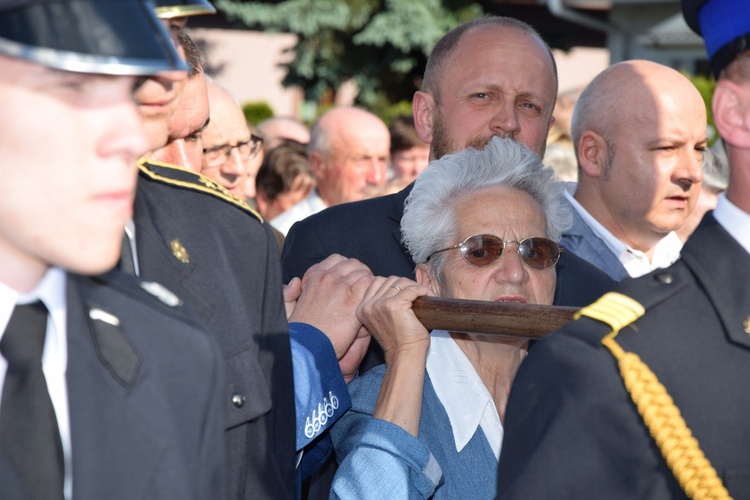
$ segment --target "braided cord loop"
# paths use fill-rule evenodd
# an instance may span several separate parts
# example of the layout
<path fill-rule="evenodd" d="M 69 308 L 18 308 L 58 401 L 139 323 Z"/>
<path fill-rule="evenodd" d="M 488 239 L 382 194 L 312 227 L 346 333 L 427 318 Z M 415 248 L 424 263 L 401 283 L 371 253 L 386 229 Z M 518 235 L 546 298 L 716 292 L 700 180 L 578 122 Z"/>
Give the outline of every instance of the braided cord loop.
<path fill-rule="evenodd" d="M 614 330 L 602 340 L 602 344 L 608 348 L 617 361 L 623 382 L 644 422 L 681 487 L 689 497 L 695 500 L 732 500 L 714 468 L 704 454 L 666 389 L 658 380 L 656 376 L 640 358 L 637 354 L 625 352 L 615 339 L 620 330 L 634 321 L 645 313 L 645 309 L 636 301 L 622 294 L 611 292 L 602 297 L 595 303 L 579 311 L 576 317 L 585 316 L 604 322 Z"/>

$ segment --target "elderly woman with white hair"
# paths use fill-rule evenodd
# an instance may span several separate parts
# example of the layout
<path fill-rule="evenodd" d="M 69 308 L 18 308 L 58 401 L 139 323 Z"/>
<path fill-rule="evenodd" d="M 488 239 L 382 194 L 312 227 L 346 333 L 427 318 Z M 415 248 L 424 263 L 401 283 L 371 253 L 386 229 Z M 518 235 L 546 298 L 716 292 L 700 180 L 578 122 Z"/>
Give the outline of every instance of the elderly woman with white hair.
<path fill-rule="evenodd" d="M 339 467 L 333 483 L 331 498 L 496 498 L 497 466 L 503 435 L 504 411 L 513 379 L 526 353 L 527 343 L 522 340 L 439 331 L 428 332 L 417 319 L 411 307 L 417 297 L 427 295 L 462 299 L 539 304 L 552 304 L 556 278 L 555 266 L 562 251 L 557 242 L 571 219 L 562 201 L 561 187 L 535 154 L 510 139 L 493 138 L 483 150 L 470 149 L 443 157 L 421 173 L 407 201 L 401 227 L 403 240 L 415 262 L 417 283 L 402 277 L 376 278 L 358 309 L 358 316 L 384 348 L 386 364 L 369 371 L 349 384 L 354 406 L 330 431 Z"/>

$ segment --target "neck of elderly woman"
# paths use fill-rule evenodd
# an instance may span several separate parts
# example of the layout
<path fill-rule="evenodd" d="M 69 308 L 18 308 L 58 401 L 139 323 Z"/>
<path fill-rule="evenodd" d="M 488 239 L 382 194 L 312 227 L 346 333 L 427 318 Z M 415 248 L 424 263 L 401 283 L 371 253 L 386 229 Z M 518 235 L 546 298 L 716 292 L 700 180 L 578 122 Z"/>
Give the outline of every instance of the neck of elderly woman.
<path fill-rule="evenodd" d="M 504 424 L 505 409 L 511 385 L 519 367 L 526 355 L 527 347 L 527 341 L 503 338 L 496 336 L 469 334 L 450 332 L 450 334 L 467 357 L 478 374 L 491 395 L 501 420 Z"/>

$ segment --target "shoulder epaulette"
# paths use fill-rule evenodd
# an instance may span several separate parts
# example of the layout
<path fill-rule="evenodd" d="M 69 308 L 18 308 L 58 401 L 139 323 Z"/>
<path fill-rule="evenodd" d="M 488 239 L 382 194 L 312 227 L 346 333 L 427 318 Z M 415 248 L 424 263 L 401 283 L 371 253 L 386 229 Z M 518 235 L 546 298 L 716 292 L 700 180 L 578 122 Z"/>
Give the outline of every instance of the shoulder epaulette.
<path fill-rule="evenodd" d="M 620 330 L 645 314 L 645 308 L 637 301 L 621 293 L 611 292 L 604 295 L 593 304 L 580 310 L 575 317 L 587 316 L 611 326 L 612 330 L 602 341 L 616 359 L 623 382 L 645 424 L 680 486 L 691 499 L 730 499 L 729 494 L 715 470 L 703 452 L 670 395 L 652 371 L 637 354 L 625 351 L 615 340 Z"/>
<path fill-rule="evenodd" d="M 206 176 L 179 166 L 141 158 L 138 163 L 140 172 L 150 178 L 162 183 L 208 194 L 227 202 L 250 214 L 261 222 L 263 222 L 262 216 L 245 202 L 237 198 L 225 188 Z"/>

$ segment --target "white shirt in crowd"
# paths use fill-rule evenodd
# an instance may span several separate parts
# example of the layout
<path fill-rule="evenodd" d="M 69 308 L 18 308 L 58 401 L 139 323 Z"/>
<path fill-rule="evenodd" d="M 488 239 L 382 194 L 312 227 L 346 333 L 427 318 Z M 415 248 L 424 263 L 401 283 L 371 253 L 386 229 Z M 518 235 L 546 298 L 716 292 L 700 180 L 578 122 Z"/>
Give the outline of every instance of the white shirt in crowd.
<path fill-rule="evenodd" d="M 573 196 L 569 191 L 565 190 L 564 194 L 568 200 L 586 223 L 598 237 L 600 237 L 623 265 L 630 276 L 634 278 L 647 274 L 654 270 L 667 267 L 674 263 L 680 256 L 683 243 L 673 230 L 660 240 L 654 248 L 653 254 L 651 259 L 643 252 L 630 247 L 616 237 L 605 227 L 594 218 Z"/>

